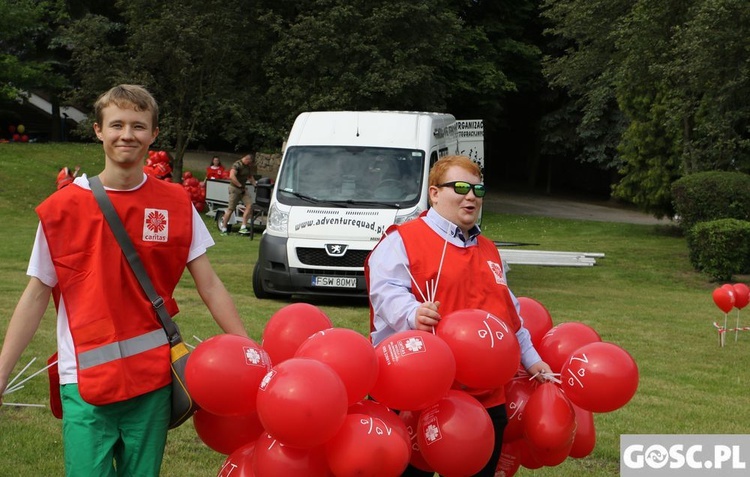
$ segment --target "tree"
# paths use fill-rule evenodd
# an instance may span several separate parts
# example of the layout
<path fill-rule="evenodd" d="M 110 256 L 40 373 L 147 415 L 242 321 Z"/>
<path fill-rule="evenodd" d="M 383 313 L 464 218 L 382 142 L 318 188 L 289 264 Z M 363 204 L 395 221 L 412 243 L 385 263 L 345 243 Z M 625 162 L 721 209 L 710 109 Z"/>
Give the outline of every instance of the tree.
<path fill-rule="evenodd" d="M 632 0 L 543 0 L 542 15 L 549 23 L 546 33 L 550 36 L 549 54 L 544 61 L 544 73 L 551 87 L 564 91 L 574 103 L 580 119 L 576 126 L 579 143 L 577 161 L 596 164 L 603 169 L 617 168 L 621 164 L 617 149 L 621 135 L 627 124 L 617 103 L 615 78 L 622 57 L 615 43 L 617 29 L 632 4 Z M 563 115 L 558 112 L 554 114 L 560 117 L 575 117 L 568 112 Z M 561 132 L 555 136 L 565 136 Z"/>
<path fill-rule="evenodd" d="M 240 59 L 245 53 L 248 12 L 242 4 L 212 0 L 151 2 L 142 0 L 116 1 L 118 15 L 101 16 L 89 13 L 65 30 L 81 85 L 80 96 L 90 105 L 97 95 L 117 83 L 136 83 L 145 85 L 156 97 L 160 105 L 160 134 L 157 145 L 174 150 L 173 177 L 181 181 L 182 159 L 188 146 L 211 133 L 204 126 L 220 120 L 230 124 L 242 124 L 247 116 L 236 106 L 235 96 L 244 83 L 244 72 L 239 69 L 246 64 Z"/>
<path fill-rule="evenodd" d="M 547 60 L 546 71 L 553 86 L 562 88 L 575 101 L 582 114 L 577 133 L 583 150 L 601 144 L 599 158 L 583 153 L 605 165 L 617 168 L 623 176 L 614 189 L 615 195 L 635 203 L 644 210 L 659 216 L 671 213 L 670 183 L 681 175 L 709 169 L 750 170 L 750 60 L 747 55 L 750 45 L 750 12 L 745 1 L 737 0 L 666 0 L 659 2 L 644 0 L 547 0 L 545 14 L 553 24 L 549 31 L 565 46 L 560 54 Z M 606 143 L 598 143 L 604 132 L 611 133 Z M 602 127 L 614 124 L 606 119 L 624 118 L 614 123 L 619 127 Z"/>
<path fill-rule="evenodd" d="M 313 0 L 299 10 L 270 8 L 263 20 L 270 27 L 275 38 L 270 51 L 264 62 L 264 69 L 269 81 L 268 97 L 275 100 L 277 108 L 270 112 L 278 128 L 288 128 L 296 115 L 303 111 L 325 109 L 411 109 L 445 111 L 449 83 L 447 73 L 456 61 L 456 53 L 462 39 L 459 18 L 440 0 L 417 2 L 398 0 L 385 2 Z"/>
<path fill-rule="evenodd" d="M 542 26 L 539 16 L 539 0 L 457 0 L 458 15 L 462 22 L 463 47 L 458 51 L 455 66 L 449 73 L 449 110 L 461 118 L 480 118 L 484 119 L 485 143 L 486 167 L 484 176 L 508 178 L 520 170 L 529 174 L 531 184 L 535 180 L 540 148 L 539 133 L 539 117 L 549 98 L 546 84 L 541 72 L 541 52 Z"/>
<path fill-rule="evenodd" d="M 620 54 L 621 62 L 617 69 L 615 84 L 620 108 L 630 122 L 621 139 L 619 149 L 622 164 L 619 170 L 622 179 L 613 188 L 614 196 L 634 203 L 642 210 L 649 212 L 658 217 L 670 216 L 674 213 L 671 197 L 671 183 L 680 177 L 680 163 L 681 119 L 672 108 L 674 91 L 678 88 L 670 81 L 668 73 L 673 41 L 673 31 L 685 19 L 686 3 L 680 0 L 667 0 L 660 2 L 638 1 L 632 8 L 615 34 L 616 42 Z"/>
<path fill-rule="evenodd" d="M 56 50 L 52 41 L 56 27 L 66 18 L 62 0 L 35 1 L 31 0 L 0 0 L 0 101 L 13 101 L 30 92 L 45 92 L 52 103 L 52 117 L 50 123 L 50 129 L 53 139 L 58 138 L 60 133 L 59 109 L 61 92 L 70 87 L 67 78 L 67 58 L 61 50 Z"/>
<path fill-rule="evenodd" d="M 15 100 L 20 92 L 42 82 L 45 75 L 50 72 L 50 65 L 33 57 L 35 46 L 35 33 L 43 26 L 42 21 L 45 16 L 45 5 L 31 0 L 0 0 L 0 100 Z"/>
<path fill-rule="evenodd" d="M 685 174 L 707 170 L 737 170 L 750 173 L 750 54 L 750 8 L 745 0 L 701 0 L 693 2 L 686 22 L 675 31 L 673 59 L 670 64 L 670 77 L 672 84 L 679 86 L 674 88 L 674 103 L 675 115 L 685 118 L 682 148 L 683 159 L 681 172 Z"/>

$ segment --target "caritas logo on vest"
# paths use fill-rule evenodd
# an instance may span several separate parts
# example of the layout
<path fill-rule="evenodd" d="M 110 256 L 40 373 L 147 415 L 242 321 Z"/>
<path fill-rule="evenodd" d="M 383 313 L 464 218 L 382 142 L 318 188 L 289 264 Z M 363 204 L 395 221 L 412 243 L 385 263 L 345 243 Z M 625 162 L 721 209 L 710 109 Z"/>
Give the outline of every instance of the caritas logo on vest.
<path fill-rule="evenodd" d="M 144 219 L 142 240 L 149 242 L 166 242 L 168 239 L 168 211 L 161 209 L 154 209 L 146 208 L 144 214 Z"/>

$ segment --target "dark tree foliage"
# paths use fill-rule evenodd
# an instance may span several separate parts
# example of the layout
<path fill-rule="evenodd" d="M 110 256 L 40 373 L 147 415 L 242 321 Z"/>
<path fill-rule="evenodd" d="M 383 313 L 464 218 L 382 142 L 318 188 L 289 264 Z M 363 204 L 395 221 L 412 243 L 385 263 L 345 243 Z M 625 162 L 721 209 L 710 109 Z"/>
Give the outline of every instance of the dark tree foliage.
<path fill-rule="evenodd" d="M 545 71 L 552 86 L 564 89 L 581 113 L 576 133 L 583 160 L 590 159 L 620 172 L 621 178 L 614 188 L 614 194 L 657 216 L 672 214 L 670 184 L 681 176 L 704 170 L 731 170 L 748 171 L 750 167 L 750 55 L 750 9 L 744 0 L 666 0 L 658 2 L 643 0 L 547 0 L 544 13 L 551 22 L 550 30 L 558 50 L 547 59 Z M 569 130 L 563 122 L 557 126 L 563 131 Z M 593 156 L 586 151 L 599 151 Z"/>
<path fill-rule="evenodd" d="M 487 173 L 501 176 L 526 175 L 532 183 L 546 170 L 549 177 L 573 161 L 618 173 L 613 194 L 657 215 L 671 215 L 669 184 L 682 175 L 711 169 L 750 171 L 750 11 L 745 0 L 388 0 L 256 0 L 249 2 L 178 0 L 0 0 L 0 96 L 14 98 L 19 89 L 41 89 L 75 104 L 90 106 L 98 94 L 119 82 L 138 82 L 152 90 L 162 106 L 160 146 L 175 150 L 178 164 L 186 147 L 237 150 L 278 150 L 295 117 L 302 111 L 326 109 L 371 109 L 448 111 L 460 118 L 485 120 Z"/>

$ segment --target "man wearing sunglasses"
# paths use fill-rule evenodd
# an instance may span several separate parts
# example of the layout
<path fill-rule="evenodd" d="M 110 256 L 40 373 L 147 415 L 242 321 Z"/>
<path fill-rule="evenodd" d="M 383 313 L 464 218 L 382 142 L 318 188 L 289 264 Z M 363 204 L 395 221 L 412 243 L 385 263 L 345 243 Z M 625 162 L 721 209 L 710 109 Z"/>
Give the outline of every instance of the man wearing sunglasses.
<path fill-rule="evenodd" d="M 414 329 L 432 332 L 442 316 L 461 309 L 482 309 L 501 319 L 515 331 L 521 348 L 521 363 L 531 375 L 542 381 L 553 372 L 536 351 L 518 313 L 520 306 L 508 288 L 499 252 L 492 241 L 482 236 L 477 221 L 486 191 L 478 165 L 465 156 L 446 156 L 435 163 L 429 174 L 429 197 L 431 209 L 415 220 L 390 228 L 368 257 L 365 265 L 370 303 L 371 337 L 374 346 L 397 332 Z M 476 476 L 494 476 L 501 450 L 503 431 L 507 423 L 504 388 L 475 395 L 486 408 L 492 420 L 495 433 L 495 445 L 491 458 Z M 402 475 L 430 477 L 434 474 L 409 466 Z"/>

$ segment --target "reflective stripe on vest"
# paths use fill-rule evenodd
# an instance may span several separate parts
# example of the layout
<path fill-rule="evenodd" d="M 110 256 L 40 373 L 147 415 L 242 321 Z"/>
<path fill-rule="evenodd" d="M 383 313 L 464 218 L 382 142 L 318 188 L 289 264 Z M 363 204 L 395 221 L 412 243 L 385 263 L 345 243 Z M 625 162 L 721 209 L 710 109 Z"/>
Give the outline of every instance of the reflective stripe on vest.
<path fill-rule="evenodd" d="M 126 358 L 158 347 L 168 343 L 166 332 L 162 329 L 157 329 L 151 332 L 126 340 L 113 343 L 78 354 L 78 364 L 79 370 L 83 370 L 119 359 Z"/>

